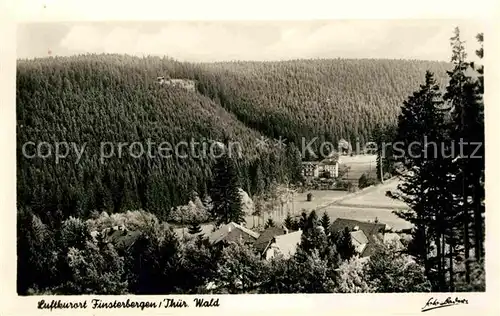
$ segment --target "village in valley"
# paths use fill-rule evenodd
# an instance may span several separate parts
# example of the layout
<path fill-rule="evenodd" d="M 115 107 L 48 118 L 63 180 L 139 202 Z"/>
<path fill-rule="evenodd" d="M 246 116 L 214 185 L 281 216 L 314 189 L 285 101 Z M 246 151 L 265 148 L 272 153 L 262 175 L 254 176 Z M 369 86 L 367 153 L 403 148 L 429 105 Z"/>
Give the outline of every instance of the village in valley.
<path fill-rule="evenodd" d="M 283 256 L 292 256 L 301 239 L 301 230 L 295 231 L 290 227 L 285 227 L 287 218 L 299 221 L 303 213 L 308 215 L 314 210 L 319 217 L 325 212 L 331 220 L 331 226 L 327 228 L 338 232 L 348 227 L 359 255 L 364 258 L 368 252 L 364 250 L 370 248 L 369 243 L 374 243 L 377 238 L 387 242 L 396 240 L 399 244 L 401 239 L 408 239 L 412 225 L 395 215 L 393 211 L 409 208 L 405 204 L 388 196 L 387 192 L 396 192 L 399 181 L 397 177 L 386 179 L 385 183 L 379 183 L 358 189 L 358 178 L 364 174 L 369 178 L 376 179 L 376 155 L 348 155 L 338 156 L 334 158 L 327 158 L 319 162 L 303 162 L 303 176 L 306 181 L 332 181 L 335 187 L 336 182 L 347 182 L 353 184 L 357 190 L 350 192 L 343 188 L 323 189 L 319 186 L 309 190 L 302 188 L 279 188 L 280 194 L 274 204 L 268 202 L 266 210 L 256 213 L 254 201 L 241 189 L 242 207 L 246 215 L 243 223 L 230 223 L 217 229 L 211 223 L 200 225 L 201 231 L 194 234 L 198 236 L 207 236 L 211 242 L 216 243 L 238 239 L 242 239 L 254 245 L 256 249 L 262 257 L 269 258 L 280 252 Z M 188 224 L 184 227 L 177 227 L 174 231 L 182 238 L 190 235 Z M 339 177 L 339 169 L 344 171 Z M 348 170 L 352 172 L 349 179 Z"/>
<path fill-rule="evenodd" d="M 194 239 L 203 240 L 214 246 L 223 248 L 235 243 L 241 243 L 247 246 L 262 260 L 271 260 L 275 258 L 289 259 L 295 255 L 303 239 L 303 229 L 313 212 L 317 218 L 318 228 L 325 236 L 345 234 L 349 236 L 353 249 L 352 256 L 358 258 L 360 262 L 366 262 L 375 252 L 380 244 L 389 245 L 394 252 L 403 251 L 411 240 L 412 225 L 394 214 L 394 211 L 407 209 L 408 206 L 394 198 L 400 181 L 398 176 L 387 177 L 383 183 L 377 180 L 377 156 L 372 154 L 348 155 L 343 153 L 330 156 L 320 161 L 302 163 L 303 186 L 294 188 L 278 186 L 274 201 L 267 201 L 261 207 L 260 212 L 256 210 L 258 201 L 253 201 L 246 192 L 240 188 L 241 207 L 245 215 L 243 222 L 231 222 L 217 226 L 215 223 L 200 223 L 199 218 L 208 220 L 209 216 L 198 215 L 211 209 L 210 202 L 201 199 L 194 192 L 194 199 L 184 206 L 178 207 L 178 212 L 172 211 L 174 217 L 176 213 L 185 218 L 172 218 L 174 231 L 179 240 L 187 242 Z M 106 241 L 123 246 L 131 247 L 140 234 L 126 227 L 127 220 L 121 220 L 122 224 L 107 228 L 103 232 L 93 231 L 94 239 L 103 234 Z M 213 290 L 217 287 L 214 282 L 209 282 L 206 286 L 206 290 Z M 313 185 L 314 182 L 331 182 L 330 186 Z M 367 179 L 368 185 L 359 183 L 360 178 Z M 345 185 L 339 187 L 339 183 L 350 183 L 349 188 Z M 115 214 L 116 219 L 115 223 L 120 223 L 119 216 Z"/>
<path fill-rule="evenodd" d="M 178 32 L 186 27 L 189 34 L 216 29 L 196 52 L 162 48 L 147 56 L 133 45 L 134 54 L 92 51 L 112 41 L 120 47 L 122 37 L 113 37 L 112 29 L 125 30 L 124 25 L 98 24 L 84 27 L 78 24 L 25 25 L 19 33 L 19 51 L 25 55 L 17 61 L 16 89 L 17 141 L 17 295 L 117 295 L 438 292 L 485 291 L 485 202 L 483 33 L 478 33 L 470 45 L 477 58 L 469 61 L 460 28 L 446 24 L 436 27 L 450 46 L 438 59 L 350 58 L 298 56 L 292 59 L 288 48 L 281 57 L 266 54 L 271 42 L 257 44 L 259 31 L 276 35 L 278 44 L 291 33 L 326 39 L 343 27 L 363 43 L 366 34 L 350 32 L 349 22 L 325 21 L 320 22 L 242 24 L 238 22 L 166 23 L 163 27 L 174 31 L 155 33 L 159 26 L 129 23 L 130 34 L 148 36 L 140 43 L 165 44 L 182 39 Z M 424 22 L 409 26 L 402 22 L 365 21 L 363 30 L 375 25 L 394 30 L 391 40 L 379 45 L 390 55 L 401 41 L 400 30 L 422 30 L 421 43 L 406 52 L 408 56 L 428 48 L 429 39 L 435 35 Z M 81 33 L 70 42 L 62 35 L 89 28 L 93 35 L 110 32 L 106 40 L 78 56 L 66 44 L 80 42 Z M 248 39 L 261 55 L 255 61 L 237 59 L 249 52 L 245 45 L 235 45 L 233 40 L 218 38 L 223 34 L 251 32 Z M 62 30 L 48 56 L 38 56 L 47 47 L 31 40 Z M 185 57 L 203 59 L 214 52 L 214 59 L 189 61 Z M 228 49 L 243 49 L 239 53 L 224 55 Z M 470 146 L 454 151 L 465 139 Z M 322 51 L 339 46 L 330 41 Z M 171 59 L 167 52 L 177 52 L 181 55 Z M 351 52 L 367 52 L 364 47 Z"/>

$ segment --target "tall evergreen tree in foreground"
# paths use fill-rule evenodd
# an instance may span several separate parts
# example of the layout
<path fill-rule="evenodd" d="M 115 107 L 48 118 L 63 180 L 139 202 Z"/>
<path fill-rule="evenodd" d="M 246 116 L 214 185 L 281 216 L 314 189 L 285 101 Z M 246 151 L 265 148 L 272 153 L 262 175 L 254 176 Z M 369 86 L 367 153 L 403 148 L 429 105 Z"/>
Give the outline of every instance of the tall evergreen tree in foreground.
<path fill-rule="evenodd" d="M 240 223 L 244 222 L 244 215 L 241 203 L 241 196 L 239 192 L 239 184 L 237 172 L 234 161 L 226 154 L 218 159 L 214 167 L 214 178 L 211 190 L 212 206 L 213 204 L 212 215 L 216 221 L 216 225 L 219 226 L 223 224 L 227 224 L 231 222 Z"/>
<path fill-rule="evenodd" d="M 477 172 L 472 175 L 473 183 L 473 201 L 474 223 L 474 242 L 475 256 L 478 263 L 483 261 L 484 257 L 484 220 L 483 216 L 485 209 L 484 201 L 485 195 L 484 185 L 485 177 L 485 150 L 484 111 L 484 102 L 483 98 L 484 90 L 484 65 L 476 67 L 473 63 L 472 66 L 478 73 L 477 81 L 474 90 L 471 89 L 465 90 L 469 92 L 473 91 L 475 93 L 467 95 L 472 96 L 471 100 L 475 107 L 476 111 L 472 111 L 475 115 L 469 119 L 477 124 L 475 130 L 477 139 L 482 145 L 474 158 L 473 157 L 475 164 L 476 168 L 472 169 Z M 476 37 L 481 47 L 475 52 L 480 59 L 483 59 L 484 55 L 483 43 L 484 37 L 482 32 Z"/>
<path fill-rule="evenodd" d="M 442 98 L 432 73 L 427 72 L 424 85 L 404 102 L 398 122 L 398 141 L 403 144 L 404 151 L 402 160 L 409 172 L 402 176 L 403 182 L 398 186 L 402 194 L 399 198 L 410 206 L 409 210 L 397 212 L 399 216 L 415 225 L 414 240 L 420 242 L 412 244 L 414 253 L 419 261 L 423 262 L 427 274 L 431 271 L 431 261 L 429 257 L 431 244 L 435 244 L 437 249 L 435 261 L 437 261 L 437 278 L 440 290 L 443 290 L 445 280 L 443 248 L 445 236 L 453 237 L 452 217 L 454 199 L 452 194 L 446 188 L 450 186 L 451 158 L 445 158 L 442 154 L 442 148 L 446 145 L 445 138 L 446 134 Z"/>
<path fill-rule="evenodd" d="M 441 291 L 456 291 L 455 284 L 457 280 L 456 267 L 462 260 L 465 268 L 465 281 L 461 284 L 471 284 L 471 244 L 473 244 L 475 260 L 479 263 L 483 255 L 484 225 L 484 123 L 482 67 L 477 68 L 479 75 L 477 79 L 469 75 L 470 70 L 476 67 L 467 62 L 464 43 L 457 28 L 451 40 L 453 69 L 447 73 L 450 79 L 445 93 L 442 97 L 431 73 L 427 73 L 425 84 L 404 102 L 398 125 L 398 140 L 404 144 L 403 162 L 409 172 L 403 176 L 404 182 L 398 187 L 402 194 L 399 198 L 406 202 L 412 208 L 397 214 L 415 225 L 414 239 L 409 250 L 423 263 L 430 279 L 436 280 L 435 289 Z M 480 58 L 483 53 L 481 48 L 477 53 Z M 482 35 L 477 36 L 481 44 Z M 418 145 L 411 147 L 411 142 Z"/>
<path fill-rule="evenodd" d="M 453 50 L 452 59 L 454 67 L 448 74 L 450 81 L 443 99 L 451 106 L 451 125 L 450 132 L 453 142 L 461 148 L 457 156 L 456 165 L 458 170 L 452 190 L 459 200 L 460 207 L 459 212 L 462 225 L 461 235 L 464 251 L 466 274 L 466 282 L 470 284 L 470 261 L 472 232 L 470 228 L 474 227 L 476 259 L 482 258 L 483 230 L 482 226 L 484 207 L 482 203 L 484 192 L 481 182 L 484 172 L 484 119 L 482 99 L 483 82 L 479 79 L 472 78 L 467 74 L 472 65 L 466 60 L 467 56 L 464 41 L 461 40 L 460 32 L 457 27 L 451 40 L 451 45 Z M 478 56 L 482 57 L 482 48 L 478 51 Z M 479 75 L 482 75 L 483 68 L 479 68 Z M 479 36 L 480 44 L 483 37 Z"/>

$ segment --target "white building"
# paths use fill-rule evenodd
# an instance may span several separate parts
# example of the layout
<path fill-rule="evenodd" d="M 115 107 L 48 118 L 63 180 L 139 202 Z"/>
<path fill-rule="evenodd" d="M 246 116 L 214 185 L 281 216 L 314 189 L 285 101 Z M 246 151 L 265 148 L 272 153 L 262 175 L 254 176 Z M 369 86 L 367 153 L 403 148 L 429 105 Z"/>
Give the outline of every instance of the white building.
<path fill-rule="evenodd" d="M 281 235 L 275 236 L 264 250 L 266 260 L 268 260 L 279 254 L 283 255 L 284 258 L 289 258 L 295 254 L 297 248 L 301 241 L 302 231 L 300 230 L 298 231 Z"/>

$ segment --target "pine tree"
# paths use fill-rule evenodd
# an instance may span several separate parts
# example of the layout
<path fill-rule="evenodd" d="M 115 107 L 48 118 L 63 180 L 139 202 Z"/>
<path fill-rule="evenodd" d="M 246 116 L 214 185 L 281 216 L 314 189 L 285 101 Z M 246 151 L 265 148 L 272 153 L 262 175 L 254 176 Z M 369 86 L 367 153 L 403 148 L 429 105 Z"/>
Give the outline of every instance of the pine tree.
<path fill-rule="evenodd" d="M 264 228 L 266 229 L 271 227 L 275 227 L 276 226 L 272 218 L 269 218 L 266 223 Z"/>
<path fill-rule="evenodd" d="M 439 90 L 432 73 L 427 72 L 424 85 L 404 102 L 398 125 L 398 140 L 403 144 L 404 151 L 402 157 L 408 172 L 402 176 L 403 182 L 397 188 L 403 193 L 398 197 L 410 206 L 409 210 L 397 212 L 399 216 L 415 225 L 414 238 L 420 240 L 412 245 L 422 248 L 412 250 L 419 254 L 418 258 L 423 261 L 427 272 L 431 271 L 429 255 L 431 243 L 433 240 L 437 248 L 438 278 L 439 288 L 443 291 L 444 283 L 444 248 L 445 242 L 452 242 L 455 237 L 455 219 L 454 208 L 455 200 L 449 189 L 451 183 L 450 176 L 454 171 L 451 158 L 444 156 L 443 149 L 446 149 L 446 128 L 444 121 L 443 102 Z M 421 145 L 416 149 L 411 143 Z"/>
<path fill-rule="evenodd" d="M 396 139 L 397 126 L 392 125 L 382 126 L 378 123 L 374 130 L 372 138 L 374 143 L 376 144 L 376 154 L 377 158 L 376 163 L 376 169 L 377 179 L 382 182 L 386 173 L 392 174 L 394 171 L 394 163 L 396 160 L 396 153 L 393 146 Z"/>
<path fill-rule="evenodd" d="M 468 79 L 465 73 L 468 67 L 466 60 L 467 55 L 465 49 L 464 43 L 460 37 L 460 32 L 457 26 L 454 32 L 454 36 L 450 39 L 453 51 L 452 56 L 452 61 L 454 65 L 454 69 L 448 72 L 450 79 L 444 98 L 451 106 L 452 120 L 451 135 L 452 139 L 458 143 L 466 137 L 465 132 L 465 124 L 466 106 L 464 98 L 464 86 L 468 83 Z M 463 222 L 463 242 L 465 249 L 466 279 L 469 283 L 470 271 L 469 259 L 470 239 L 469 227 L 470 223 L 470 211 L 468 205 L 468 197 L 467 178 L 465 162 L 466 157 L 458 157 L 459 173 L 456 178 L 454 189 L 457 196 L 460 200 L 461 206 L 459 212 L 461 213 Z M 451 269 L 450 272 L 450 286 L 453 291 L 453 277 Z"/>
<path fill-rule="evenodd" d="M 477 263 L 483 262 L 484 254 L 484 221 L 483 214 L 485 210 L 484 203 L 485 192 L 484 188 L 485 166 L 485 152 L 484 110 L 484 103 L 483 99 L 484 89 L 484 66 L 472 67 L 478 71 L 478 79 L 476 83 L 475 94 L 468 93 L 468 97 L 473 96 L 470 103 L 472 108 L 478 110 L 477 114 L 472 116 L 472 120 L 476 119 L 477 124 L 475 129 L 476 137 L 476 142 L 481 143 L 481 147 L 475 156 L 480 158 L 473 158 L 476 166 L 475 171 L 471 178 L 474 179 L 473 190 L 474 227 L 474 237 L 475 255 Z M 481 47 L 476 52 L 477 56 L 482 59 L 484 55 L 483 43 L 484 37 L 482 32 L 476 37 Z M 472 91 L 468 88 L 467 92 Z"/>
<path fill-rule="evenodd" d="M 477 254 L 476 259 L 480 258 L 482 254 L 482 215 L 484 208 L 482 204 L 483 188 L 481 181 L 484 171 L 484 119 L 482 99 L 483 82 L 479 79 L 474 79 L 466 74 L 472 64 L 466 61 L 467 56 L 464 43 L 461 39 L 459 30 L 457 27 L 450 42 L 453 50 L 452 59 L 455 68 L 448 72 L 449 81 L 444 98 L 451 108 L 451 127 L 450 132 L 453 143 L 460 145 L 460 155 L 456 161 L 458 171 L 452 189 L 459 200 L 460 206 L 457 210 L 463 225 L 460 232 L 464 249 L 466 272 L 465 276 L 466 282 L 470 284 L 470 253 L 472 232 L 470 228 L 474 228 L 475 241 Z M 479 75 L 483 73 L 483 68 L 479 68 Z M 483 53 L 481 49 L 478 53 L 480 58 Z"/>
<path fill-rule="evenodd" d="M 306 224 L 304 228 L 304 231 L 309 231 L 307 230 L 315 229 L 318 225 L 318 217 L 315 210 L 312 210 L 308 216 L 307 219 Z"/>
<path fill-rule="evenodd" d="M 291 217 L 290 213 L 287 213 L 287 214 L 286 218 L 285 218 L 283 223 L 286 228 L 290 230 L 294 230 L 294 229 L 296 225 L 295 220 Z"/>
<path fill-rule="evenodd" d="M 290 172 L 292 176 L 291 177 L 291 181 L 292 183 L 303 182 L 302 167 L 301 160 L 302 160 L 300 151 L 294 143 L 290 143 L 286 148 L 286 155 L 288 164 L 288 168 L 287 168 Z"/>
<path fill-rule="evenodd" d="M 259 160 L 254 163 L 252 178 L 252 189 L 255 194 L 263 194 L 265 190 L 265 187 L 264 176 L 262 172 L 262 168 L 261 166 L 262 164 L 260 160 Z"/>
<path fill-rule="evenodd" d="M 301 213 L 301 216 L 299 220 L 298 227 L 300 229 L 303 231 L 305 231 L 307 227 L 307 223 L 308 217 L 306 212 L 304 208 Z"/>
<path fill-rule="evenodd" d="M 213 184 L 210 195 L 212 199 L 212 214 L 216 221 L 216 225 L 227 224 L 231 222 L 240 223 L 244 222 L 244 215 L 241 204 L 241 196 L 238 189 L 238 178 L 235 165 L 232 159 L 226 154 L 219 158 L 214 167 L 214 177 Z"/>
<path fill-rule="evenodd" d="M 352 242 L 352 238 L 349 229 L 346 227 L 342 232 L 339 237 L 337 241 L 337 250 L 342 260 L 348 260 L 352 258 L 355 254 L 355 248 Z"/>
<path fill-rule="evenodd" d="M 321 218 L 320 223 L 323 228 L 324 228 L 326 234 L 327 232 L 327 235 L 329 230 L 330 224 L 330 219 L 329 215 L 325 212 L 324 212 Z"/>

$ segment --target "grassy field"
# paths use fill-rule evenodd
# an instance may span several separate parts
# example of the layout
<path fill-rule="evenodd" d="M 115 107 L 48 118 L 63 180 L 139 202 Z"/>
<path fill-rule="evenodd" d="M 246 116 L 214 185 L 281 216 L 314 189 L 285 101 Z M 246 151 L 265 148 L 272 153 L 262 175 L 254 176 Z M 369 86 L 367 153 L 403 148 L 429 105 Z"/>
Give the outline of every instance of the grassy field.
<path fill-rule="evenodd" d="M 349 195 L 349 192 L 345 191 L 319 190 L 310 190 L 300 194 L 296 194 L 293 207 L 290 203 L 291 212 L 294 209 L 296 213 L 301 211 L 303 209 L 309 210 L 316 209 L 323 207 Z M 313 200 L 308 202 L 307 199 L 307 194 L 310 192 L 313 196 Z"/>
<path fill-rule="evenodd" d="M 411 228 L 411 224 L 394 214 L 395 210 L 407 209 L 408 207 L 405 203 L 393 199 L 385 195 L 386 191 L 396 191 L 399 183 L 399 179 L 391 179 L 382 184 L 367 188 L 354 194 L 350 194 L 336 201 L 318 212 L 322 214 L 326 210 L 332 221 L 338 218 L 345 218 L 363 221 L 374 221 L 376 217 L 379 222 L 386 224 L 397 230 Z"/>
<path fill-rule="evenodd" d="M 347 180 L 353 183 L 357 184 L 360 177 L 364 173 L 374 178 L 376 177 L 376 155 L 357 155 L 355 156 L 341 156 L 340 159 L 339 169 L 341 170 L 346 167 L 349 167 L 350 169 L 347 173 L 343 175 L 342 179 Z"/>
<path fill-rule="evenodd" d="M 397 191 L 397 186 L 399 182 L 397 179 L 391 179 L 382 184 L 372 187 L 366 188 L 364 191 L 354 195 L 349 195 L 341 200 L 336 202 L 336 204 L 345 206 L 366 207 L 384 208 L 391 209 L 406 209 L 407 205 L 404 203 L 386 196 L 386 191 L 390 191 L 393 192 Z"/>
<path fill-rule="evenodd" d="M 279 210 L 271 214 L 267 214 L 259 221 L 257 217 L 249 216 L 245 218 L 247 227 L 252 228 L 260 222 L 261 226 L 269 217 L 278 223 L 282 222 L 288 212 L 293 215 L 300 215 L 303 208 L 308 212 L 315 209 L 320 217 L 325 211 L 330 217 L 332 222 L 337 218 L 345 218 L 363 221 L 373 221 L 377 218 L 379 222 L 386 224 L 397 230 L 411 228 L 411 224 L 395 215 L 393 211 L 407 208 L 406 204 L 390 198 L 385 195 L 386 191 L 396 191 L 399 181 L 396 179 L 391 179 L 382 184 L 364 189 L 355 193 L 350 193 L 346 191 L 314 190 L 296 194 L 293 202 L 284 205 L 283 210 Z M 201 226 L 204 232 L 209 234 L 213 226 L 210 224 Z M 307 202 L 307 195 L 309 192 L 313 194 L 313 201 Z M 182 229 L 177 228 L 176 231 L 180 236 L 182 233 Z"/>
<path fill-rule="evenodd" d="M 314 209 L 325 207 L 344 197 L 348 196 L 349 192 L 345 191 L 321 190 L 310 190 L 303 193 L 297 193 L 294 197 L 294 201 L 284 204 L 283 211 L 279 210 L 271 214 L 265 214 L 264 219 L 264 223 L 268 218 L 272 218 L 276 222 L 281 222 L 289 212 L 292 216 L 296 215 L 300 215 L 303 209 L 304 209 L 308 212 Z M 255 222 L 257 226 L 257 218 L 250 216 L 246 216 L 246 223 L 247 227 L 252 228 Z M 312 192 L 313 196 L 313 201 L 307 201 L 307 194 Z M 263 221 L 261 218 L 261 224 Z"/>
<path fill-rule="evenodd" d="M 283 212 L 276 212 L 273 214 L 266 214 L 265 221 L 270 217 L 276 222 L 282 222 L 288 211 L 293 215 L 300 215 L 302 209 L 306 209 L 308 212 L 315 209 L 319 217 L 326 211 L 333 222 L 337 218 L 345 218 L 363 221 L 374 221 L 376 217 L 380 222 L 386 224 L 397 230 L 410 228 L 411 224 L 400 218 L 394 214 L 394 210 L 406 209 L 408 206 L 401 202 L 385 196 L 386 191 L 395 191 L 399 182 L 396 178 L 387 181 L 383 184 L 367 188 L 356 193 L 349 193 L 345 191 L 309 191 L 295 196 L 295 202 L 284 207 Z M 253 227 L 253 223 L 258 221 L 250 216 L 246 218 L 247 227 Z M 313 193 L 313 201 L 307 202 L 306 198 L 308 192 Z"/>

